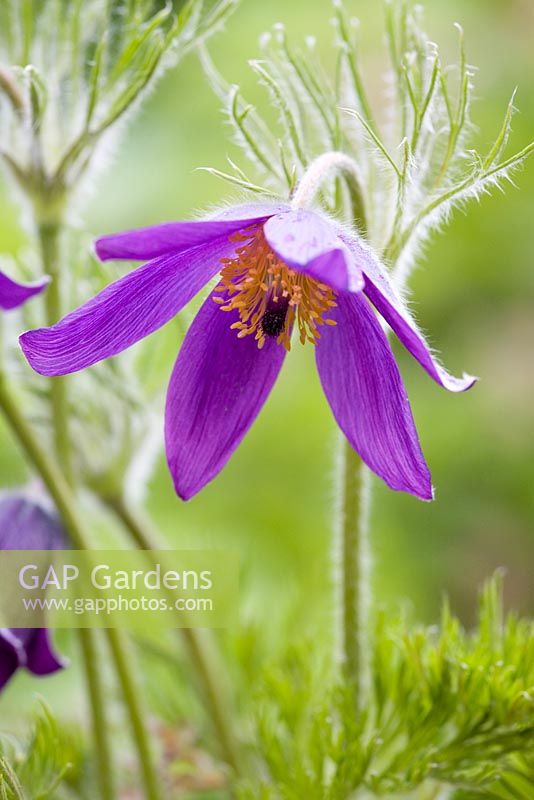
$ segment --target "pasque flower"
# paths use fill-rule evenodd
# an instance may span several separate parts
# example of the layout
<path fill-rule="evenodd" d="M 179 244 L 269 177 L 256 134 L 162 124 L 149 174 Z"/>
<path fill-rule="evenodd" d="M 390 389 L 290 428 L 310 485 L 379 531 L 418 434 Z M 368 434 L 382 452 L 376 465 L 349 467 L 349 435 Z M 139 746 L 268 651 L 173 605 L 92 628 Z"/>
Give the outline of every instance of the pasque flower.
<path fill-rule="evenodd" d="M 44 290 L 48 284 L 49 280 L 47 276 L 33 283 L 27 284 L 21 284 L 8 277 L 4 272 L 0 270 L 0 309 L 6 311 L 16 308 Z"/>
<path fill-rule="evenodd" d="M 121 352 L 165 324 L 216 275 L 219 281 L 203 304 L 189 330 L 174 367 L 167 396 L 165 427 L 167 459 L 177 492 L 184 500 L 193 496 L 221 470 L 258 415 L 281 370 L 294 328 L 301 342 L 313 343 L 321 382 L 339 427 L 367 465 L 391 487 L 425 499 L 432 499 L 431 477 L 420 447 L 407 395 L 394 357 L 374 307 L 427 372 L 440 385 L 456 393 L 471 387 L 474 377 L 453 378 L 439 365 L 374 253 L 362 239 L 316 211 L 271 203 L 239 205 L 204 220 L 165 224 L 104 237 L 96 242 L 96 250 L 101 259 L 135 259 L 149 262 L 121 278 L 52 327 L 23 333 L 20 345 L 34 370 L 49 377 L 74 372 Z"/>
<path fill-rule="evenodd" d="M 5 493 L 0 496 L 0 550 L 51 550 L 60 549 L 65 546 L 65 537 L 57 516 L 40 502 L 23 493 Z M 0 688 L 1 690 L 19 668 L 25 668 L 35 675 L 42 676 L 53 673 L 64 667 L 65 663 L 53 650 L 48 631 L 43 629 L 0 628 Z"/>

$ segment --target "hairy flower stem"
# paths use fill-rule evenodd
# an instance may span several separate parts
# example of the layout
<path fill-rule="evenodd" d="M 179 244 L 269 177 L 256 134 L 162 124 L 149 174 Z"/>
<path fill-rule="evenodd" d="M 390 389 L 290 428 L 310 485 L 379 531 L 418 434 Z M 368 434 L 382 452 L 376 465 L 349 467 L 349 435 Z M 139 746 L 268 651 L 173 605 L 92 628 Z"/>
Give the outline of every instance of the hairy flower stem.
<path fill-rule="evenodd" d="M 113 800 L 115 793 L 113 783 L 112 755 L 102 682 L 95 657 L 97 633 L 88 629 L 79 629 L 78 634 L 83 660 L 92 725 L 96 759 L 98 783 L 102 800 Z M 61 269 L 60 241 L 62 230 L 60 215 L 57 220 L 40 222 L 37 226 L 43 271 L 51 277 L 51 282 L 45 295 L 45 304 L 47 325 L 55 324 L 62 315 L 60 287 Z M 67 382 L 65 377 L 50 378 L 49 400 L 50 404 L 55 453 L 67 484 L 72 487 L 74 479 L 72 468 L 69 429 Z"/>
<path fill-rule="evenodd" d="M 11 429 L 16 438 L 45 484 L 51 495 L 75 546 L 80 549 L 87 549 L 87 538 L 82 524 L 78 517 L 74 498 L 67 482 L 55 459 L 47 451 L 36 437 L 31 427 L 20 410 L 20 405 L 11 394 L 8 385 L 5 374 L 0 372 L 0 406 Z"/>
<path fill-rule="evenodd" d="M 60 245 L 61 224 L 57 222 L 44 222 L 38 225 L 38 236 L 44 273 L 51 277 L 51 281 L 45 296 L 46 316 L 47 325 L 54 325 L 62 317 L 60 287 Z M 67 481 L 72 484 L 72 469 L 69 430 L 68 397 L 65 377 L 50 378 L 50 401 L 55 449 L 57 457 Z"/>
<path fill-rule="evenodd" d="M 89 548 L 90 538 L 79 515 L 74 495 L 57 462 L 45 449 L 37 438 L 10 392 L 4 373 L 0 372 L 0 407 L 13 433 L 46 486 L 61 516 L 72 541 L 77 548 L 85 550 Z M 145 794 L 146 800 L 159 800 L 153 763 L 147 735 L 144 728 L 142 712 L 139 699 L 134 689 L 135 683 L 132 677 L 129 663 L 122 651 L 122 644 L 114 631 L 109 628 L 106 632 L 109 641 L 123 695 L 128 708 L 132 730 L 143 774 Z M 107 746 L 106 763 L 108 763 L 109 741 L 107 725 L 95 732 Z M 103 787 L 108 784 L 104 775 L 99 775 L 102 797 L 106 797 Z M 98 711 L 98 725 L 104 718 L 104 705 Z M 101 699 L 101 694 L 98 689 L 95 695 L 98 703 Z M 100 761 L 99 767 L 101 774 L 105 766 Z"/>
<path fill-rule="evenodd" d="M 339 573 L 338 594 L 341 618 L 341 659 L 346 679 L 354 690 L 355 700 L 359 704 L 363 689 L 368 683 L 367 643 L 369 585 L 368 526 L 369 489 L 368 482 L 369 475 L 366 467 L 347 441 L 343 440 L 341 444 L 340 467 L 338 479 L 339 491 L 339 520 L 337 524 L 338 541 L 337 546 Z"/>
<path fill-rule="evenodd" d="M 220 672 L 214 663 L 214 654 L 211 650 L 209 641 L 202 631 L 182 627 L 180 633 L 186 646 L 189 657 L 199 676 L 204 697 L 223 757 L 236 775 L 242 774 L 242 768 L 237 741 L 232 728 L 225 687 L 219 677 Z M 138 512 L 134 513 L 122 497 L 104 498 L 108 507 L 115 513 L 140 549 L 150 551 L 160 549 L 156 536 L 148 521 L 143 519 Z"/>
<path fill-rule="evenodd" d="M 336 478 L 339 507 L 336 531 L 338 538 L 335 549 L 337 556 L 336 572 L 337 588 L 337 612 L 341 628 L 339 636 L 343 669 L 347 681 L 353 689 L 356 705 L 361 702 L 362 690 L 368 683 L 367 643 L 368 635 L 368 605 L 370 594 L 370 565 L 368 535 L 368 517 L 370 502 L 370 493 L 367 468 L 344 438 L 341 446 L 340 469 Z M 340 174 L 347 178 L 351 194 L 351 214 L 362 235 L 367 232 L 367 225 L 360 172 L 356 162 L 344 153 L 334 151 L 323 154 L 313 161 L 301 180 L 292 199 L 293 208 L 302 208 L 310 205 L 326 179 Z"/>
<path fill-rule="evenodd" d="M 77 516 L 74 499 L 71 495 L 70 488 L 60 468 L 35 437 L 32 430 L 19 410 L 19 406 L 9 392 L 5 374 L 0 372 L 0 406 L 15 436 L 46 485 L 64 522 L 66 528 L 75 547 L 85 549 L 87 541 L 86 536 Z M 97 759 L 97 771 L 101 800 L 113 800 L 115 796 L 112 781 L 111 752 L 105 714 L 105 704 L 101 681 L 95 657 L 94 632 L 80 628 L 79 637 L 84 663 Z"/>
<path fill-rule="evenodd" d="M 114 800 L 115 796 L 111 752 L 107 722 L 106 721 L 105 703 L 97 656 L 95 631 L 81 628 L 78 632 L 85 670 L 94 738 L 96 752 L 97 772 L 101 800 Z"/>
<path fill-rule="evenodd" d="M 111 628 L 107 630 L 108 640 L 118 674 L 138 752 L 142 773 L 142 777 L 147 800 L 160 800 L 160 795 L 157 776 L 153 762 L 150 743 L 143 717 L 143 710 L 139 700 L 139 692 L 129 665 L 129 661 L 126 651 L 126 643 L 121 631 Z"/>
<path fill-rule="evenodd" d="M 362 182 L 359 168 L 354 159 L 341 152 L 333 151 L 323 154 L 315 159 L 308 168 L 297 187 L 291 201 L 293 208 L 305 208 L 312 203 L 316 195 L 320 192 L 321 186 L 325 179 L 337 175 L 342 175 L 347 181 L 351 193 L 353 221 L 357 224 L 360 229 L 364 226 L 365 216 L 365 207 Z"/>

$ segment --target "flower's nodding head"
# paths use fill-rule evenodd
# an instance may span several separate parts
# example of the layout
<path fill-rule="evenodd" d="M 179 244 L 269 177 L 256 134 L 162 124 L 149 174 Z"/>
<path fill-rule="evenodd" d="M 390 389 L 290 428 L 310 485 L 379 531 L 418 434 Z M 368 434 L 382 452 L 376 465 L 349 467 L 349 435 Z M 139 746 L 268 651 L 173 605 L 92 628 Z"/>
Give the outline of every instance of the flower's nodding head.
<path fill-rule="evenodd" d="M 240 339 L 253 333 L 260 349 L 264 346 L 266 338 L 274 338 L 289 351 L 291 335 L 294 324 L 298 326 L 300 340 L 303 345 L 306 341 L 316 344 L 320 336 L 320 326 L 336 324 L 326 316 L 336 305 L 336 293 L 327 285 L 286 265 L 274 252 L 266 240 L 262 226 L 255 226 L 247 231 L 235 234 L 230 238 L 236 245 L 234 257 L 222 259 L 221 281 L 216 289 L 215 302 L 219 304 L 222 311 L 238 311 L 239 319 L 231 325 Z"/>
<path fill-rule="evenodd" d="M 113 284 L 53 326 L 24 333 L 19 341 L 33 369 L 49 377 L 77 371 L 121 352 L 169 322 L 218 273 L 220 281 L 200 309 L 184 341 L 174 369 L 167 397 L 165 429 L 167 459 L 178 495 L 189 500 L 221 470 L 254 421 L 276 381 L 295 326 L 302 343 L 313 342 L 322 384 L 338 424 L 355 451 L 391 487 L 428 500 L 433 496 L 430 474 L 422 454 L 405 389 L 388 340 L 371 304 L 428 373 L 441 386 L 455 392 L 468 390 L 475 379 L 467 375 L 455 379 L 439 364 L 408 311 L 389 274 L 363 239 L 312 209 L 269 203 L 241 206 L 205 220 L 168 223 L 105 237 L 96 247 L 101 258 L 148 261 Z"/>

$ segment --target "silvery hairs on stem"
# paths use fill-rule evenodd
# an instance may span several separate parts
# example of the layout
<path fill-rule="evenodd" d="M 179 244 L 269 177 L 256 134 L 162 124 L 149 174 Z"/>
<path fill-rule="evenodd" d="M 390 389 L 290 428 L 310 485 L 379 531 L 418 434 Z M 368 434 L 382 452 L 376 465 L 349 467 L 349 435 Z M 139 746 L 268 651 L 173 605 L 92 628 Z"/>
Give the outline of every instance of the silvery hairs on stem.
<path fill-rule="evenodd" d="M 462 29 L 457 25 L 459 44 L 458 63 L 445 66 L 437 45 L 423 33 L 421 6 L 388 0 L 383 4 L 389 61 L 384 84 L 389 88 L 381 118 L 370 97 L 362 69 L 357 20 L 350 18 L 341 0 L 333 0 L 335 34 L 333 74 L 325 69 L 317 56 L 314 38 L 306 38 L 302 47 L 291 45 L 282 24 L 260 38 L 262 57 L 249 63 L 280 119 L 275 134 L 263 115 L 244 99 L 238 86 L 228 84 L 218 71 L 204 46 L 201 50 L 202 62 L 215 92 L 221 98 L 234 139 L 256 171 L 258 178 L 252 179 L 231 160 L 229 172 L 208 168 L 213 173 L 250 192 L 291 195 L 315 157 L 330 151 L 342 152 L 356 164 L 360 180 L 354 181 L 354 170 L 336 174 L 335 179 L 323 184 L 319 198 L 329 212 L 342 214 L 360 229 L 393 272 L 399 289 L 404 288 L 427 236 L 446 221 L 456 207 L 502 183 L 534 151 L 534 142 L 511 156 L 505 155 L 514 109 L 515 91 L 505 112 L 501 128 L 487 154 L 472 148 L 473 127 L 470 118 L 474 74 L 466 59 Z"/>

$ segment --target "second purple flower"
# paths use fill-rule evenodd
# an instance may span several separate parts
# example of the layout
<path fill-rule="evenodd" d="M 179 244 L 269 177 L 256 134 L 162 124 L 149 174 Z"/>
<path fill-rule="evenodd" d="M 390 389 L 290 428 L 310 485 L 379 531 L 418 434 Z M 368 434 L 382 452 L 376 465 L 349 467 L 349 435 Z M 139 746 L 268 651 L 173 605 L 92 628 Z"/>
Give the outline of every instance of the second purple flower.
<path fill-rule="evenodd" d="M 44 551 L 61 549 L 66 546 L 66 538 L 62 527 L 56 515 L 41 502 L 22 492 L 15 493 L 1 493 L 0 498 L 0 551 L 11 550 L 37 550 Z M 66 663 L 54 650 L 48 630 L 44 628 L 27 629 L 17 628 L 0 628 L 0 691 L 18 670 L 24 668 L 37 676 L 49 675 L 65 667 Z M 5 598 L 9 602 L 9 597 Z"/>

